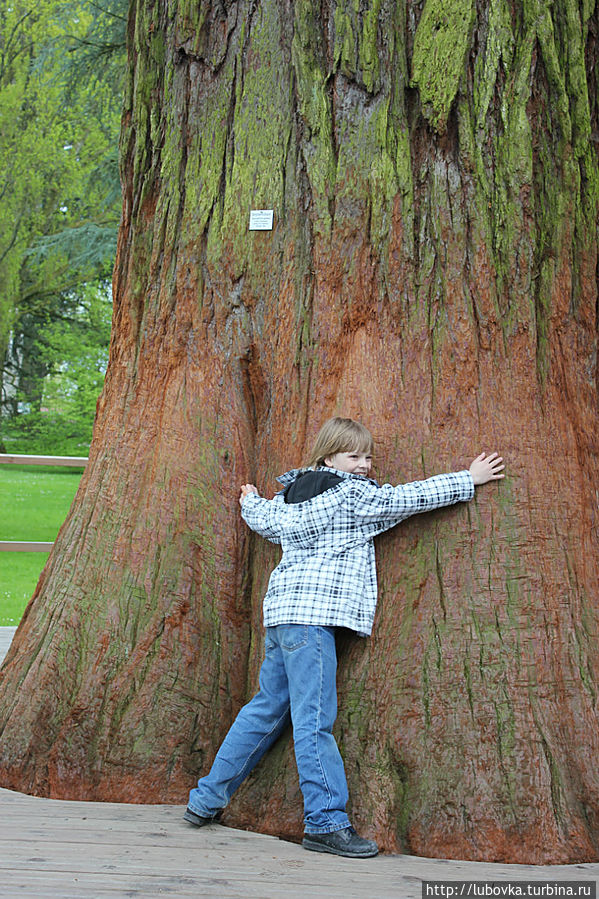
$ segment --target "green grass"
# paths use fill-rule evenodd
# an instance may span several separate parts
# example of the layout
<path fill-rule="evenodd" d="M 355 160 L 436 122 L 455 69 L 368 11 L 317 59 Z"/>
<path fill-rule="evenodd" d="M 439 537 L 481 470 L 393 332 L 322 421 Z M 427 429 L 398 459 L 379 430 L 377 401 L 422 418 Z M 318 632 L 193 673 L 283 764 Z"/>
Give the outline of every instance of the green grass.
<path fill-rule="evenodd" d="M 1 552 L 0 557 L 0 626 L 16 626 L 20 621 L 26 606 L 33 593 L 42 570 L 50 554 L 46 553 Z"/>
<path fill-rule="evenodd" d="M 81 478 L 81 470 L 1 465 L 0 470 L 0 540 L 53 541 L 68 512 Z M 32 594 L 48 557 L 48 553 L 0 552 L 0 626 L 17 625 Z"/>

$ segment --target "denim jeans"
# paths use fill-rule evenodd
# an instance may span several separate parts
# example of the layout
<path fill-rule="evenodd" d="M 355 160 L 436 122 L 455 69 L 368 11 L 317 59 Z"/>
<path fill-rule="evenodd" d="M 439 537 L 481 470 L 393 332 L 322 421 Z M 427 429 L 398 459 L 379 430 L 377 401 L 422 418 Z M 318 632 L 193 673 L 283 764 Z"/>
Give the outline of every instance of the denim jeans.
<path fill-rule="evenodd" d="M 305 833 L 329 833 L 350 826 L 345 810 L 348 794 L 344 766 L 332 730 L 337 713 L 335 628 L 331 627 L 289 624 L 266 628 L 266 653 L 259 677 L 259 692 L 240 711 L 218 751 L 209 774 L 199 780 L 197 788 L 190 791 L 189 808 L 199 816 L 210 817 L 227 804 L 234 792 L 292 720 L 294 747 L 304 805 Z"/>

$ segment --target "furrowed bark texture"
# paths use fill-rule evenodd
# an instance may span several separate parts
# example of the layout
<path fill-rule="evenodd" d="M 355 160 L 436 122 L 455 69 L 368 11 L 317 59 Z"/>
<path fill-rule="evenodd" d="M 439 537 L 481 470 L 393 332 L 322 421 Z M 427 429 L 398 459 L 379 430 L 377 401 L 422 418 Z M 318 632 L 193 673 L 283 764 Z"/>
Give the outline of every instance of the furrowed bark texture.
<path fill-rule="evenodd" d="M 364 420 L 375 436 L 377 478 L 397 482 L 466 466 L 477 451 L 498 449 L 508 461 L 507 480 L 482 489 L 471 504 L 416 518 L 378 539 L 379 605 L 373 639 L 344 638 L 340 647 L 338 739 L 346 761 L 354 823 L 388 850 L 436 856 L 546 863 L 599 859 L 599 644 L 597 374 L 598 69 L 596 0 L 330 0 L 212 0 L 135 0 L 130 22 L 130 65 L 122 137 L 124 207 L 115 277 L 116 306 L 109 372 L 99 407 L 90 465 L 2 671 L 0 691 L 0 778 L 2 785 L 53 797 L 183 803 L 198 774 L 205 772 L 238 707 L 255 691 L 262 652 L 261 601 L 278 550 L 251 535 L 239 517 L 238 486 L 250 480 L 270 496 L 278 473 L 300 463 L 322 421 L 333 413 Z M 230 804 L 228 823 L 295 838 L 301 834 L 301 803 L 290 737 L 282 739 Z M 249 211 L 274 208 L 273 232 L 248 232 Z"/>

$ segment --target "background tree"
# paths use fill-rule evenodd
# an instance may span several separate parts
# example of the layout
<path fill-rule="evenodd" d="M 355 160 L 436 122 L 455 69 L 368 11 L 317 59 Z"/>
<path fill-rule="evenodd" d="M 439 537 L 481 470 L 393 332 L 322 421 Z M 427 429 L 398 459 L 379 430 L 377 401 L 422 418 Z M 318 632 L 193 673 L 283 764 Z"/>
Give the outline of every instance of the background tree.
<path fill-rule="evenodd" d="M 594 0 L 377 0 L 355 3 L 137 0 L 132 7 L 121 159 L 125 202 L 114 278 L 116 304 L 109 367 L 83 483 L 5 663 L 0 686 L 0 768 L 3 785 L 53 796 L 183 802 L 242 703 L 254 690 L 262 652 L 261 599 L 278 550 L 251 536 L 238 518 L 238 484 L 250 480 L 270 495 L 278 472 L 299 462 L 325 416 L 348 413 L 368 423 L 376 438 L 378 479 L 409 479 L 464 465 L 478 449 L 499 449 L 508 461 L 509 478 L 481 501 L 412 521 L 378 540 L 380 599 L 374 638 L 345 640 L 340 661 L 338 738 L 347 763 L 354 822 L 387 849 L 455 857 L 541 863 L 597 859 L 599 838 L 598 727 L 597 378 L 597 20 Z M 300 834 L 301 806 L 290 743 L 282 740 L 229 807 L 228 822 L 290 836 Z M 250 208 L 274 208 L 273 232 L 248 232 Z"/>
<path fill-rule="evenodd" d="M 0 276 L 3 286 L 0 308 L 0 371 L 2 436 L 11 449 L 24 450 L 69 448 L 77 455 L 91 436 L 90 420 L 72 440 L 67 432 L 72 423 L 56 430 L 58 419 L 40 415 L 47 376 L 68 364 L 65 357 L 66 343 L 49 348 L 49 335 L 61 321 L 81 330 L 86 303 L 95 284 L 97 298 L 111 298 L 105 287 L 114 261 L 120 198 L 116 147 L 121 104 L 126 10 L 124 0 L 104 0 L 103 5 L 80 0 L 58 4 L 41 1 L 35 8 L 17 1 L 3 10 L 0 19 L 0 191 L 3 201 L 0 211 Z M 44 447 L 30 445 L 34 430 Z M 95 397 L 85 415 L 93 419 Z M 98 330 L 94 339 L 106 340 L 105 330 Z M 50 368 L 50 359 L 58 354 L 62 358 Z"/>
<path fill-rule="evenodd" d="M 20 310 L 12 333 L 4 369 L 5 413 L 2 425 L 2 435 L 7 451 L 44 454 L 85 455 L 89 448 L 97 400 L 102 388 L 108 359 L 112 305 L 111 284 L 88 282 L 76 286 L 73 290 L 48 297 L 36 307 L 27 306 Z"/>

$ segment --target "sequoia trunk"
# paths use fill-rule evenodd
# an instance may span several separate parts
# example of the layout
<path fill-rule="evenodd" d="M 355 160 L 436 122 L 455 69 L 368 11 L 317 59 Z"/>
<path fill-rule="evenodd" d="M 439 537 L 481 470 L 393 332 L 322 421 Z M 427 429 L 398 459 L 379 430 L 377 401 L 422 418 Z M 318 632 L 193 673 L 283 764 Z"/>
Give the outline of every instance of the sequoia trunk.
<path fill-rule="evenodd" d="M 343 638 L 340 654 L 338 740 L 346 761 L 354 823 L 389 851 L 514 862 L 560 862 L 599 859 L 599 637 L 597 326 L 598 111 L 597 22 L 594 0 L 330 0 L 201 0 L 135 0 L 130 21 L 130 65 L 122 134 L 123 214 L 114 282 L 115 312 L 110 361 L 87 471 L 2 671 L 0 690 L 0 782 L 4 786 L 53 797 L 183 803 L 198 774 L 205 772 L 235 713 L 254 692 L 262 653 L 261 600 L 278 550 L 250 533 L 239 516 L 238 485 L 249 480 L 270 496 L 278 473 L 300 463 L 325 417 L 342 413 L 363 421 L 375 435 L 376 477 L 396 483 L 466 466 L 479 450 L 499 450 L 509 466 L 506 481 L 486 487 L 471 504 L 412 519 L 378 540 L 379 606 L 372 639 Z M 290 737 L 281 741 L 231 802 L 225 822 L 294 838 L 301 834 L 301 802 Z M 273 230 L 249 231 L 251 209 L 274 209 Z"/>

